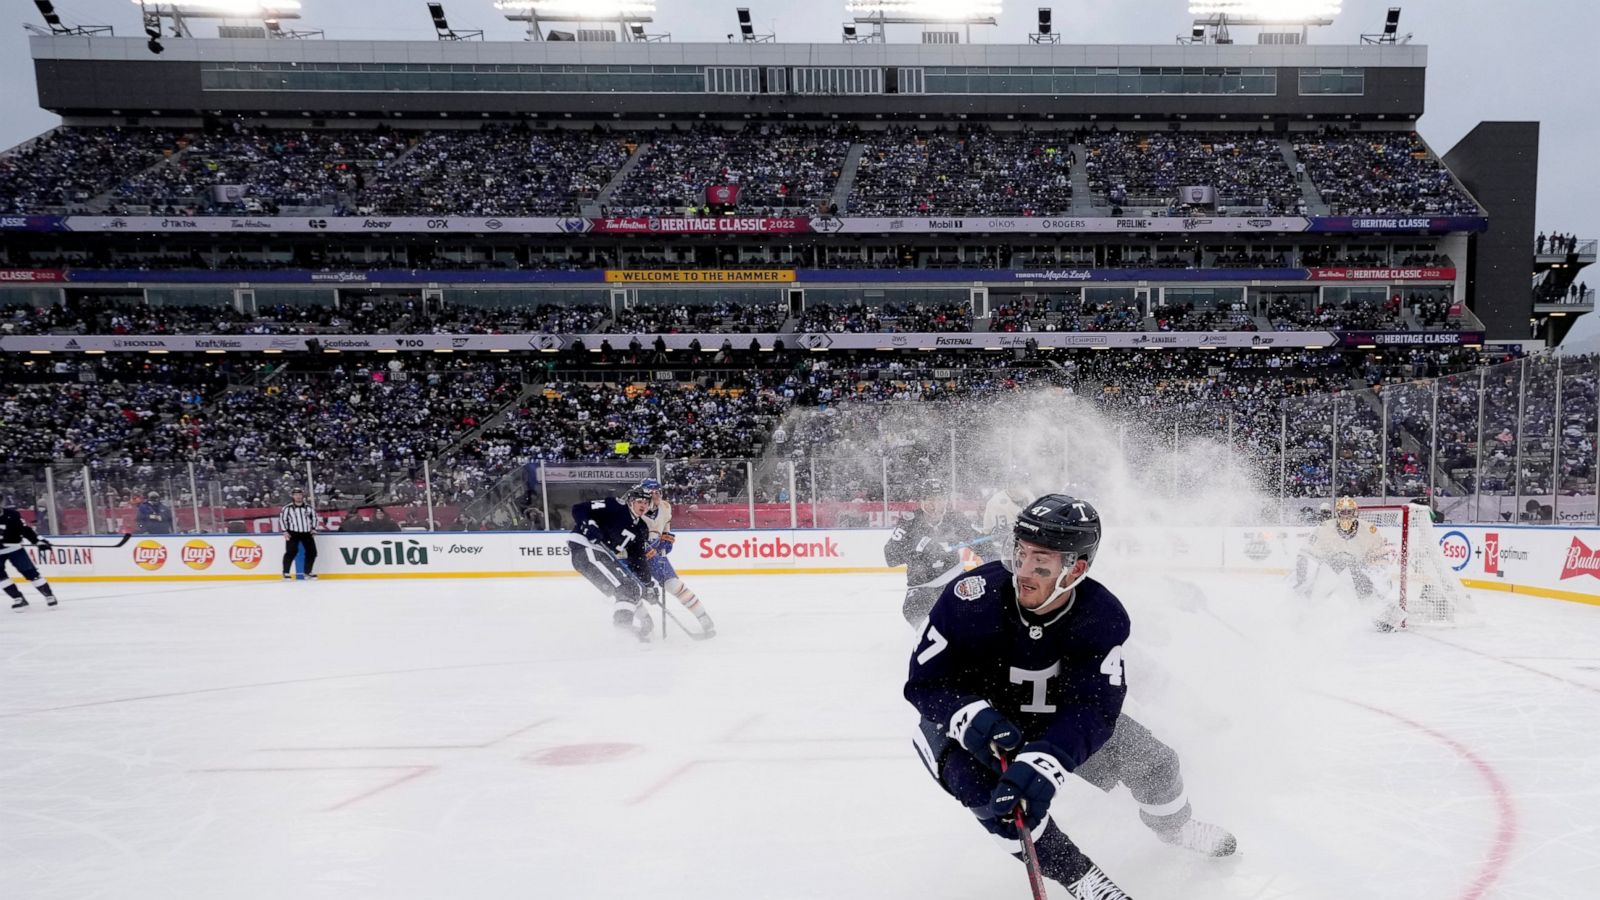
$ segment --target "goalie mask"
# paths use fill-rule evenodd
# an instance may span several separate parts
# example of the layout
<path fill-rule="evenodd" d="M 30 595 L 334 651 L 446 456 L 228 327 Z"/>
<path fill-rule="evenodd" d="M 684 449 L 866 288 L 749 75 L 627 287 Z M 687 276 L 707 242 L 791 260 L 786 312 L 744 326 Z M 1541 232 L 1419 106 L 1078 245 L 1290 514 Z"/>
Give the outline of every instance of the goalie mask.
<path fill-rule="evenodd" d="M 1101 536 L 1101 522 L 1095 509 L 1088 502 L 1063 494 L 1049 494 L 1030 503 L 1018 514 L 1010 547 L 1004 558 L 1021 606 L 1030 612 L 1046 609 L 1071 590 L 1084 578 L 1097 552 Z"/>
<path fill-rule="evenodd" d="M 1358 505 L 1352 497 L 1341 497 L 1335 503 L 1335 513 L 1336 527 L 1340 534 L 1348 538 L 1355 535 L 1359 526 Z"/>

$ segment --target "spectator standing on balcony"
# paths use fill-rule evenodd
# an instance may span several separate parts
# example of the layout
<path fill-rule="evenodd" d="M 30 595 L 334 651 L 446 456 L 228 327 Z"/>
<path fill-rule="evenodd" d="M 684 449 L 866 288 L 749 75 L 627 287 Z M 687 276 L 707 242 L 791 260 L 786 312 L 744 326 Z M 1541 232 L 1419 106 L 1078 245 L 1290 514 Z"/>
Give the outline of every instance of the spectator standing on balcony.
<path fill-rule="evenodd" d="M 303 547 L 305 551 L 304 569 L 307 580 L 317 580 L 318 576 L 314 572 L 317 551 L 314 535 L 316 524 L 316 514 L 311 505 L 306 502 L 304 490 L 297 488 L 292 491 L 291 502 L 283 507 L 280 513 L 280 523 L 285 535 L 285 551 L 282 563 L 282 578 L 290 581 L 293 577 L 291 570 L 298 551 Z"/>
<path fill-rule="evenodd" d="M 1537 236 L 1536 243 L 1536 253 L 1539 255 L 1543 255 L 1547 239 L 1545 234 L 1542 232 Z"/>
<path fill-rule="evenodd" d="M 159 492 L 151 490 L 137 508 L 136 534 L 172 534 L 175 530 L 173 511 L 163 503 Z"/>

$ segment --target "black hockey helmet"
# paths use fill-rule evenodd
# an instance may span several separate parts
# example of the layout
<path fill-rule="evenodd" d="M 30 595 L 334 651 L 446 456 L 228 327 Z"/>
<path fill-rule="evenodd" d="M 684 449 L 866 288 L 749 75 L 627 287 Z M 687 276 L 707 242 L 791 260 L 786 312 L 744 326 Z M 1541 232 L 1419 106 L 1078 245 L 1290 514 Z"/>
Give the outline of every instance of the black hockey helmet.
<path fill-rule="evenodd" d="M 1087 502 L 1066 494 L 1047 494 L 1026 505 L 1017 516 L 1013 530 L 1014 539 L 1070 554 L 1068 565 L 1080 558 L 1092 564 L 1102 536 L 1101 520 L 1096 510 Z"/>
<path fill-rule="evenodd" d="M 628 489 L 623 498 L 624 503 L 630 503 L 636 500 L 642 500 L 649 501 L 651 498 L 651 492 L 642 483 Z"/>

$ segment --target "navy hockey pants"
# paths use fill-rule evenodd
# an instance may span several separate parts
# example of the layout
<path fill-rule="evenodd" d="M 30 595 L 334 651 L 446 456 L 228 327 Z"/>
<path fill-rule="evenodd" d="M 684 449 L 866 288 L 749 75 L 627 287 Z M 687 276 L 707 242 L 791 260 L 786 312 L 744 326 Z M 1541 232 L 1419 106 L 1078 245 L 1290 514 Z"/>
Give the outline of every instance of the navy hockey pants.
<path fill-rule="evenodd" d="M 26 580 L 31 582 L 36 581 L 40 578 L 40 574 L 36 567 L 23 548 L 18 548 L 0 555 L 0 579 L 6 579 L 4 575 L 6 564 L 10 565 Z"/>
<path fill-rule="evenodd" d="M 645 597 L 645 588 L 638 577 L 607 550 L 593 545 L 580 537 L 568 541 L 569 553 L 573 567 L 601 592 L 619 603 L 637 606 Z"/>

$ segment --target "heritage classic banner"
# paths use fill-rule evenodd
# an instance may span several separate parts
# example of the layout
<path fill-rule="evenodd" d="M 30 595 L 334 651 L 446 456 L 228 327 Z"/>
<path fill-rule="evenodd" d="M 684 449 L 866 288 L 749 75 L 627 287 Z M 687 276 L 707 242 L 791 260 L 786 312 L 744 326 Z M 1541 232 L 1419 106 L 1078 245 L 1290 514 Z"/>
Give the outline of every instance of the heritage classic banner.
<path fill-rule="evenodd" d="M 945 217 L 721 216 L 655 216 L 591 217 L 424 217 L 120 216 L 0 216 L 0 231 L 69 231 L 149 233 L 456 233 L 573 234 L 756 234 L 1079 233 L 1243 233 L 1474 232 L 1488 229 L 1485 217 L 1313 217 L 1232 216 L 1014 217 L 974 216 Z"/>
<path fill-rule="evenodd" d="M 1309 279 L 1315 281 L 1453 281 L 1456 277 L 1456 270 L 1452 268 L 1311 268 L 1307 270 Z"/>
<path fill-rule="evenodd" d="M 10 269 L 0 268 L 0 284 L 58 283 L 66 281 L 68 277 L 66 270 L 50 269 Z"/>
<path fill-rule="evenodd" d="M 669 351 L 689 350 L 696 342 L 704 350 L 715 351 L 725 343 L 738 350 L 748 350 L 752 342 L 767 350 L 780 341 L 787 350 L 908 349 L 1024 349 L 1030 342 L 1041 348 L 1163 349 L 1198 348 L 1325 348 L 1339 344 L 1339 336 L 1328 331 L 1311 332 L 1102 332 L 932 333 L 902 334 L 799 333 L 775 334 L 593 334 L 571 335 L 539 334 L 467 335 L 231 335 L 91 336 L 35 335 L 0 337 L 0 352 L 307 352 L 309 340 L 316 340 L 323 352 L 364 351 L 529 351 L 556 352 L 573 349 L 580 340 L 587 351 L 599 351 L 605 343 L 620 351 L 636 341 L 645 349 L 653 346 L 658 337 Z M 1474 343 L 1456 340 L 1455 334 L 1427 332 L 1412 336 L 1442 336 L 1438 343 Z M 1371 342 L 1372 335 L 1362 335 L 1363 340 L 1346 342 L 1348 347 Z"/>

